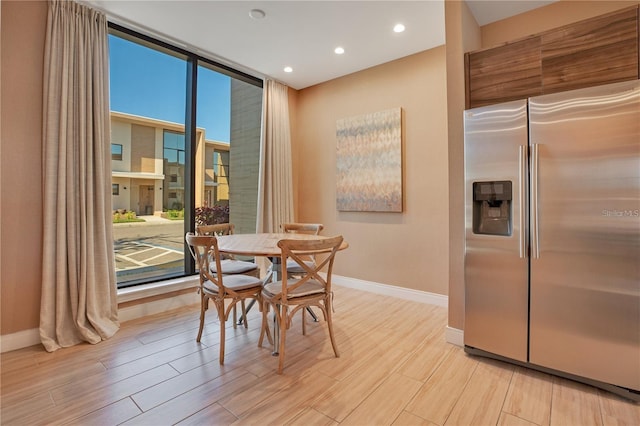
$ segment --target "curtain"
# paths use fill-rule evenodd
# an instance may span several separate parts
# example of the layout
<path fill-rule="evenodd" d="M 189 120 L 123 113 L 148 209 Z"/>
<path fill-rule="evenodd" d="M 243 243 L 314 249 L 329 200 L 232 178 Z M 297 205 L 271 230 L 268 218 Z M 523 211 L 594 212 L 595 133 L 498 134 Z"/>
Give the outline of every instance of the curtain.
<path fill-rule="evenodd" d="M 40 324 L 41 340 L 47 352 L 84 342 L 97 343 L 112 336 L 118 329 L 116 289 L 111 212 L 111 184 L 107 21 L 105 15 L 75 2 L 54 0 L 49 3 L 48 21 L 45 45 L 43 109 L 43 189 L 44 195 L 43 252 L 43 267 Z"/>
<path fill-rule="evenodd" d="M 263 138 L 261 146 L 261 168 L 258 201 L 258 215 L 257 232 L 279 232 L 281 223 L 292 222 L 294 218 L 292 172 L 291 141 L 288 102 L 288 87 L 273 80 L 267 80 L 263 99 Z"/>

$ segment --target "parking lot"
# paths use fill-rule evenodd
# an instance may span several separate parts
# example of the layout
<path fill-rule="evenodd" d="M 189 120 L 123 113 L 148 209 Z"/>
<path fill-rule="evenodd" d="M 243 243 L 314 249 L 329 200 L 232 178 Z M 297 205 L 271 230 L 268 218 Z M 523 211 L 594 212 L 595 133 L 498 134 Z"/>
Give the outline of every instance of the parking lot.
<path fill-rule="evenodd" d="M 182 268 L 184 263 L 184 237 L 183 220 L 174 221 L 155 217 L 142 216 L 145 222 L 114 224 L 114 245 L 116 269 L 118 280 L 125 279 L 135 279 L 142 278 L 150 273 L 165 274 L 168 269 Z"/>

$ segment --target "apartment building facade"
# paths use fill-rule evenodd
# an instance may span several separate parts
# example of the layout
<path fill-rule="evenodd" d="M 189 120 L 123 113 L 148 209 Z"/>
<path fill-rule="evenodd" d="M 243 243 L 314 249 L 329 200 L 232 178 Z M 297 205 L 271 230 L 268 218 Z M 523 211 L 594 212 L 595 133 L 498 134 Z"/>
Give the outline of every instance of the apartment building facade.
<path fill-rule="evenodd" d="M 134 211 L 138 215 L 161 215 L 168 210 L 180 210 L 184 209 L 185 173 L 185 146 L 184 127 L 179 124 L 117 112 L 111 112 L 112 193 L 114 210 Z M 197 147 L 196 152 L 196 206 L 229 205 L 229 143 L 206 139 L 206 129 L 198 128 L 196 132 Z"/>

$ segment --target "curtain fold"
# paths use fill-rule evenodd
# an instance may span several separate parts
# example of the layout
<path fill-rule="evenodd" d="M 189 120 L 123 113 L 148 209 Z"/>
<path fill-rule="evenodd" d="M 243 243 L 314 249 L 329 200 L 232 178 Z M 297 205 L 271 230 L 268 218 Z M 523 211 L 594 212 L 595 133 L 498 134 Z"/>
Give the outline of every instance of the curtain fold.
<path fill-rule="evenodd" d="M 294 219 L 292 171 L 291 140 L 288 101 L 288 87 L 273 80 L 267 80 L 263 99 L 263 138 L 261 146 L 261 168 L 258 201 L 258 215 L 257 232 L 279 232 L 281 223 L 292 222 Z"/>
<path fill-rule="evenodd" d="M 43 268 L 40 323 L 40 337 L 46 350 L 50 351 L 84 342 L 97 343 L 112 336 L 119 328 L 117 316 L 117 300 L 111 212 L 111 174 L 107 20 L 104 14 L 71 1 L 49 1 L 48 21 L 45 50 L 43 109 L 43 181 L 44 203 Z"/>

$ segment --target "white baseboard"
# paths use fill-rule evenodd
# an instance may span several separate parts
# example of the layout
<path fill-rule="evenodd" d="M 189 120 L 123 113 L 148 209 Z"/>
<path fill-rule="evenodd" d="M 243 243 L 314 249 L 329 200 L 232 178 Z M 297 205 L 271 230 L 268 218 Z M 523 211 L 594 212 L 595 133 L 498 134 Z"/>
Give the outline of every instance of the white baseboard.
<path fill-rule="evenodd" d="M 334 284 L 342 286 L 403 299 L 444 307 L 448 307 L 448 297 L 444 295 L 411 289 L 384 284 L 336 275 L 332 278 Z"/>
<path fill-rule="evenodd" d="M 195 305 L 196 313 L 199 309 L 200 300 L 199 296 L 194 288 L 193 292 L 165 299 L 160 299 L 145 303 L 134 305 L 119 309 L 118 314 L 119 321 L 123 322 L 142 317 L 175 309 L 185 306 Z M 0 353 L 6 352 L 40 344 L 41 340 L 38 327 L 10 334 L 0 336 Z M 131 290 L 119 293 L 118 302 L 135 300 L 139 298 L 153 296 L 162 294 L 162 290 L 155 286 L 148 288 L 141 287 L 135 296 Z M 184 288 L 194 287 L 192 279 L 190 279 L 176 285 L 176 280 L 171 281 L 164 289 L 165 292 L 178 290 Z"/>
<path fill-rule="evenodd" d="M 389 296 L 422 303 L 444 307 L 448 307 L 448 297 L 444 295 L 411 289 L 336 275 L 333 275 L 333 283 L 337 285 Z M 194 292 L 170 298 L 153 301 L 120 309 L 118 314 L 120 322 L 126 321 L 191 305 L 197 305 L 199 302 L 199 297 L 195 291 Z M 461 346 L 463 346 L 463 331 L 447 327 L 446 334 L 447 342 Z"/>
<path fill-rule="evenodd" d="M 333 275 L 333 283 L 337 285 L 422 303 L 444 307 L 448 307 L 448 297 L 443 295 L 352 278 L 337 275 Z M 123 322 L 138 318 L 171 310 L 186 306 L 199 304 L 199 297 L 195 290 L 193 293 L 189 293 L 165 299 L 160 299 L 145 303 L 121 308 L 118 313 L 119 321 Z M 40 343 L 39 329 L 38 328 L 0 336 L 0 352 L 5 352 L 35 345 Z M 161 285 L 156 285 L 151 288 L 134 295 L 134 291 L 127 291 L 119 296 L 119 302 L 129 301 L 144 296 L 157 295 L 162 293 Z M 447 342 L 458 345 L 463 347 L 463 331 L 448 327 L 445 334 Z M 192 285 L 193 278 L 186 280 L 176 280 L 169 286 L 164 288 L 164 291 L 180 289 Z"/>
<path fill-rule="evenodd" d="M 346 277 L 334 275 L 333 280 L 334 284 L 356 289 L 403 299 L 444 307 L 448 307 L 448 296 L 433 293 L 410 289 Z M 462 347 L 464 346 L 464 331 L 447 326 L 445 332 L 445 340 L 449 343 Z"/>
<path fill-rule="evenodd" d="M 445 332 L 445 338 L 447 342 L 458 346 L 463 347 L 464 345 L 464 331 L 459 329 L 453 328 L 447 325 Z"/>
<path fill-rule="evenodd" d="M 39 344 L 41 343 L 40 335 L 38 328 L 25 330 L 10 334 L 0 336 L 0 353 L 2 353 L 27 347 Z"/>

